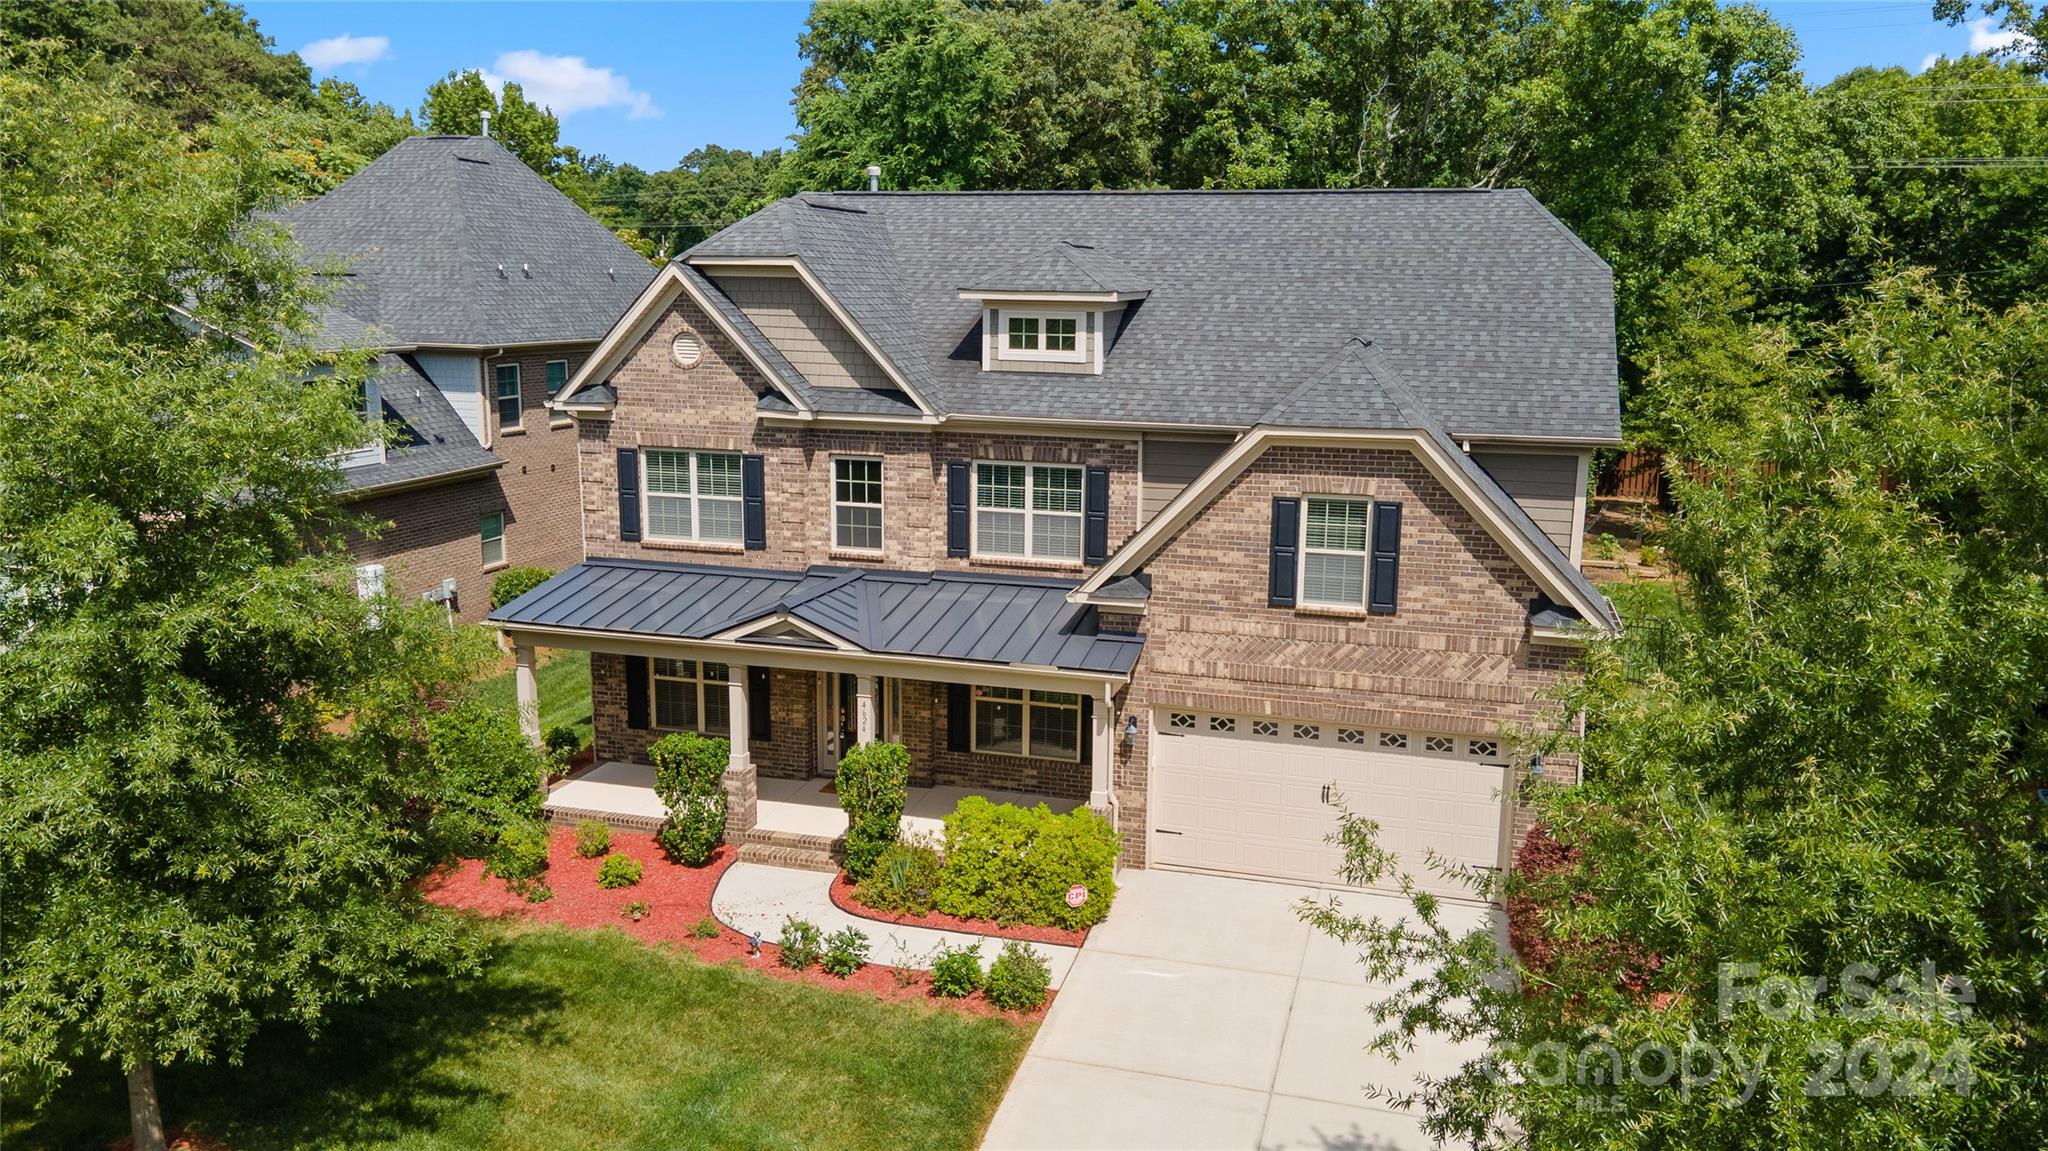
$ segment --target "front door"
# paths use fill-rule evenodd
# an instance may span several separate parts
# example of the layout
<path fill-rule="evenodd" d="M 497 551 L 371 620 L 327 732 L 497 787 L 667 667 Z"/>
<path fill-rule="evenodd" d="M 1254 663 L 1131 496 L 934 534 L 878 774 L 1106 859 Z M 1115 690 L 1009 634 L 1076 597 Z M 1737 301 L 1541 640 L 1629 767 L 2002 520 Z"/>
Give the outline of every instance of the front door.
<path fill-rule="evenodd" d="M 852 673 L 821 673 L 822 697 L 818 772 L 822 775 L 835 775 L 839 758 L 858 742 L 858 678 Z M 897 726 L 899 681 L 877 676 L 875 683 L 877 714 L 877 739 L 901 740 Z"/>

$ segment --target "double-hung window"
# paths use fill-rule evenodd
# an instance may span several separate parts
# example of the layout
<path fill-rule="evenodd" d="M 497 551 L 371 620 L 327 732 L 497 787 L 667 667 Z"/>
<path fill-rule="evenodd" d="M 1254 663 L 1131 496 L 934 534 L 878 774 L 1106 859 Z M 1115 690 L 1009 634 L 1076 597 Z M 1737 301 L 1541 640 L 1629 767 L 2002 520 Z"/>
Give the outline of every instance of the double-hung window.
<path fill-rule="evenodd" d="M 505 562 L 505 518 L 502 512 L 488 514 L 482 517 L 480 528 L 482 566 L 488 568 Z"/>
<path fill-rule="evenodd" d="M 547 394 L 550 399 L 554 398 L 565 384 L 567 377 L 567 360 L 550 360 L 545 363 L 545 379 Z"/>
<path fill-rule="evenodd" d="M 650 449 L 644 452 L 646 519 L 650 539 L 725 543 L 741 543 L 743 536 L 741 458 L 739 454 Z"/>
<path fill-rule="evenodd" d="M 726 664 L 683 659 L 654 658 L 651 679 L 655 725 L 659 728 L 727 735 L 729 731 L 729 668 Z"/>
<path fill-rule="evenodd" d="M 881 551 L 883 546 L 882 472 L 883 462 L 878 458 L 835 457 L 833 461 L 833 543 L 835 548 L 864 551 Z"/>
<path fill-rule="evenodd" d="M 974 749 L 978 752 L 1078 761 L 1080 748 L 1080 695 L 1072 693 L 978 686 L 973 688 L 973 715 Z"/>
<path fill-rule="evenodd" d="M 500 430 L 516 430 L 522 425 L 522 410 L 520 388 L 520 369 L 518 364 L 501 364 L 496 367 L 495 396 Z"/>
<path fill-rule="evenodd" d="M 1368 537 L 1368 501 L 1307 497 L 1303 529 L 1301 602 L 1341 606 L 1361 606 L 1365 602 Z"/>
<path fill-rule="evenodd" d="M 975 554 L 991 556 L 1079 560 L 1082 553 L 1083 468 L 1073 466 L 984 463 L 976 465 L 975 504 Z"/>

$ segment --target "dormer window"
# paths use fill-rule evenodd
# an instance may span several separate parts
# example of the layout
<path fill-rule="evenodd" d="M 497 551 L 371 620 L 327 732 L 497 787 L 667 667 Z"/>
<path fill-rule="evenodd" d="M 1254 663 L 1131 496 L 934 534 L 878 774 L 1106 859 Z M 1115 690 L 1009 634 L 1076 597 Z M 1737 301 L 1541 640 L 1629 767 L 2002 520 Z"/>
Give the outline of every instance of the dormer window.
<path fill-rule="evenodd" d="M 1088 334 L 1099 325 L 1092 321 L 1094 313 L 1025 311 L 1003 308 L 990 310 L 1001 320 L 995 329 L 1003 333 L 998 349 L 999 358 L 1011 361 L 1085 362 L 1089 357 Z"/>

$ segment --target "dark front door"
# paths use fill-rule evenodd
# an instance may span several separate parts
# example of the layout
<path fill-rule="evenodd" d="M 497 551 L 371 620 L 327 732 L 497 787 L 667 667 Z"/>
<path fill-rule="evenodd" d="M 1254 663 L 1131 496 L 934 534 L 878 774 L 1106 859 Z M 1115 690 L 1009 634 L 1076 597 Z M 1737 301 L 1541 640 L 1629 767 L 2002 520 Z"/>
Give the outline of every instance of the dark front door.
<path fill-rule="evenodd" d="M 858 696 L 857 676 L 841 672 L 834 677 L 836 748 L 837 756 L 841 757 L 857 744 Z"/>

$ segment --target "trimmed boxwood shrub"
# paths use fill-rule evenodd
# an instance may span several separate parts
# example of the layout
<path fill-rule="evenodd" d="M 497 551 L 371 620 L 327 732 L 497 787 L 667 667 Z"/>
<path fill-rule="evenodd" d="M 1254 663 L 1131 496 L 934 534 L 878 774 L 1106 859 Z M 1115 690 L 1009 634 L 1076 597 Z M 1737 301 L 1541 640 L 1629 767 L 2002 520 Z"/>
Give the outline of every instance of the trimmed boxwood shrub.
<path fill-rule="evenodd" d="M 726 799 L 721 780 L 730 758 L 727 740 L 688 733 L 668 734 L 648 748 L 648 755 L 656 769 L 655 790 L 670 812 L 655 838 L 673 862 L 699 867 L 708 862 L 724 834 Z"/>
<path fill-rule="evenodd" d="M 899 839 L 901 821 L 907 797 L 910 758 L 907 749 L 899 744 L 874 741 L 851 748 L 840 761 L 835 778 L 835 788 L 842 808 L 848 816 L 844 864 L 848 876 L 857 882 L 866 878 L 883 853 Z"/>
<path fill-rule="evenodd" d="M 978 941 L 963 950 L 942 945 L 931 967 L 931 986 L 934 994 L 950 998 L 960 998 L 971 994 L 982 986 L 984 975 L 981 964 L 980 949 L 981 945 Z"/>
<path fill-rule="evenodd" d="M 597 874 L 598 885 L 604 889 L 613 889 L 635 885 L 640 882 L 644 869 L 640 861 L 626 855 L 611 855 L 605 859 Z"/>
<path fill-rule="evenodd" d="M 927 837 L 898 841 L 885 848 L 865 879 L 860 881 L 854 892 L 855 901 L 873 910 L 922 916 L 931 911 L 933 896 L 939 884 L 942 871 L 941 857 L 936 847 Z"/>
<path fill-rule="evenodd" d="M 1043 804 L 1027 809 L 970 795 L 945 820 L 944 866 L 932 906 L 953 916 L 1076 929 L 1091 927 L 1105 918 L 1115 893 L 1114 868 L 1120 845 L 1111 823 L 1084 808 L 1057 815 Z M 1089 896 L 1079 909 L 1065 903 L 1070 886 L 1085 886 Z"/>
<path fill-rule="evenodd" d="M 1005 943 L 986 975 L 985 990 L 989 1001 L 999 1007 L 1022 1012 L 1033 1010 L 1043 1002 L 1050 983 L 1049 962 L 1030 946 L 1019 941 L 1012 940 Z"/>
<path fill-rule="evenodd" d="M 497 574 L 492 583 L 491 596 L 491 606 L 494 610 L 502 607 L 551 578 L 553 573 L 544 568 L 530 565 L 510 567 Z"/>
<path fill-rule="evenodd" d="M 575 830 L 576 852 L 581 858 L 598 858 L 608 853 L 611 846 L 611 828 L 600 820 L 583 820 L 578 823 Z"/>

